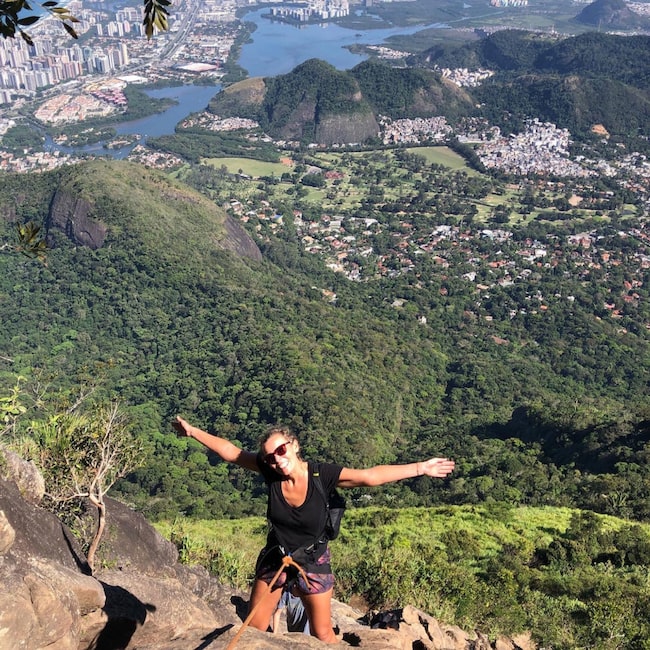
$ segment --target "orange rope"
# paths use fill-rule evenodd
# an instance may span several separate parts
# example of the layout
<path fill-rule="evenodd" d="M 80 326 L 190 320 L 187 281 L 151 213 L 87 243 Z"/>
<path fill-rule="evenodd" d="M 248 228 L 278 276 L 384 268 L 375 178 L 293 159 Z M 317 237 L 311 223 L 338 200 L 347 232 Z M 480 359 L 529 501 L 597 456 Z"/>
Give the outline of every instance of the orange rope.
<path fill-rule="evenodd" d="M 291 565 L 296 567 L 304 579 L 308 588 L 310 586 L 305 571 L 288 555 L 283 557 L 282 564 L 267 587 L 266 591 L 258 601 L 254 608 L 250 611 L 248 615 L 240 629 L 225 650 L 232 650 L 236 645 L 245 629 L 249 624 L 257 609 L 264 599 L 271 591 L 274 585 L 283 571 Z"/>

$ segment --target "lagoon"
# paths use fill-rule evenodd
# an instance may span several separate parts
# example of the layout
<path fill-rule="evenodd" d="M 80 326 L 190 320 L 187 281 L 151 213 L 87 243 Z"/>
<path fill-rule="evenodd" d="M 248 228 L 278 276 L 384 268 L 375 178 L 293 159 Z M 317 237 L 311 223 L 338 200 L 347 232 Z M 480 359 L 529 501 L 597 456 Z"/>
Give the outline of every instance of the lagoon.
<path fill-rule="evenodd" d="M 423 25 L 382 29 L 354 31 L 332 23 L 319 25 L 313 24 L 296 26 L 262 17 L 269 9 L 263 9 L 247 14 L 243 19 L 248 22 L 254 22 L 257 28 L 253 33 L 249 42 L 242 47 L 238 63 L 246 69 L 249 77 L 272 76 L 288 73 L 298 65 L 311 58 L 321 59 L 341 70 L 349 69 L 365 60 L 368 55 L 352 53 L 345 47 L 354 44 L 379 44 L 392 35 L 414 33 L 433 25 Z M 162 113 L 129 122 L 120 122 L 113 125 L 118 135 L 134 134 L 142 136 L 141 142 L 146 142 L 147 137 L 155 137 L 174 133 L 176 125 L 191 113 L 204 110 L 213 96 L 221 89 L 220 85 L 185 85 L 146 91 L 151 97 L 174 99 L 177 103 Z M 115 150 L 104 149 L 102 143 L 76 148 L 57 146 L 48 138 L 47 146 L 68 153 L 105 155 L 120 159 L 126 157 L 136 145 L 131 145 Z M 441 28 L 446 25 L 434 25 Z"/>
<path fill-rule="evenodd" d="M 255 11 L 244 16 L 243 21 L 252 22 L 258 27 L 251 36 L 251 41 L 243 46 L 238 62 L 247 72 L 250 77 L 273 76 L 287 73 L 301 63 L 312 58 L 324 60 L 340 70 L 347 70 L 367 59 L 367 55 L 352 53 L 345 47 L 356 44 L 382 44 L 388 37 L 396 35 L 409 35 L 430 27 L 445 28 L 442 24 L 362 30 L 358 31 L 345 28 L 333 23 L 319 24 L 295 25 L 262 17 L 270 12 L 268 8 Z"/>
<path fill-rule="evenodd" d="M 174 133 L 177 124 L 193 112 L 199 112 L 207 108 L 209 102 L 221 89 L 220 85 L 185 85 L 181 86 L 147 90 L 146 94 L 153 98 L 172 98 L 176 103 L 164 112 L 128 122 L 119 122 L 112 125 L 118 135 L 134 134 L 140 135 L 143 143 L 150 137 L 155 137 Z M 117 159 L 122 159 L 130 153 L 135 144 L 112 150 L 103 149 L 103 142 L 82 147 L 68 147 L 55 145 L 49 137 L 46 143 L 48 147 L 60 150 L 65 153 L 79 153 L 110 156 Z"/>

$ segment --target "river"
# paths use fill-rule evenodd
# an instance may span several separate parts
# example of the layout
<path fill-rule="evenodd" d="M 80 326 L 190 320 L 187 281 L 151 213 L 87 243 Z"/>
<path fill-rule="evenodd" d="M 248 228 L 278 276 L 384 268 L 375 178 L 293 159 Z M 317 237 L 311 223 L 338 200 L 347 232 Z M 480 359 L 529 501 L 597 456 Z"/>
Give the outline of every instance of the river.
<path fill-rule="evenodd" d="M 250 77 L 283 75 L 310 58 L 322 59 L 340 70 L 349 69 L 366 59 L 366 55 L 352 53 L 345 47 L 354 44 L 379 44 L 392 35 L 414 33 L 427 27 L 426 25 L 355 31 L 341 27 L 333 23 L 296 26 L 262 17 L 270 9 L 264 9 L 248 13 L 242 20 L 255 23 L 257 28 L 253 33 L 249 42 L 243 45 L 238 63 L 247 71 Z M 177 124 L 191 113 L 200 111 L 206 108 L 211 98 L 220 90 L 221 86 L 185 85 L 146 91 L 152 98 L 173 98 L 177 103 L 162 113 L 129 122 L 121 122 L 112 124 L 118 135 L 136 134 L 141 136 L 141 143 L 149 138 L 173 133 Z M 47 147 L 57 149 L 65 153 L 108 155 L 120 159 L 126 157 L 135 145 L 113 150 L 104 149 L 102 143 L 75 148 L 57 146 L 48 138 Z"/>

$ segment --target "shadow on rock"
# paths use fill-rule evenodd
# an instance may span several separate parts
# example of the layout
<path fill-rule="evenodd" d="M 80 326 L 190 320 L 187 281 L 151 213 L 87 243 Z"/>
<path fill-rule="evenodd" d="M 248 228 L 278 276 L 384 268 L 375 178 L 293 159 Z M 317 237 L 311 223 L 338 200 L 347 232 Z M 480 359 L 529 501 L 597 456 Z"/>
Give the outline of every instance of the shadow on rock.
<path fill-rule="evenodd" d="M 232 596 L 230 600 L 235 607 L 236 613 L 239 618 L 244 621 L 248 615 L 249 604 L 248 601 L 239 596 Z"/>
<path fill-rule="evenodd" d="M 128 647 L 132 637 L 138 627 L 144 625 L 148 612 L 153 612 L 156 608 L 150 604 L 145 604 L 124 588 L 102 583 L 106 596 L 106 602 L 103 609 L 109 621 L 89 646 L 89 650 L 123 650 Z"/>
<path fill-rule="evenodd" d="M 229 630 L 234 627 L 231 623 L 220 628 L 216 629 L 202 639 L 203 643 L 195 647 L 194 650 L 203 650 L 211 645 L 212 641 L 213 641 Z"/>
<path fill-rule="evenodd" d="M 92 576 L 92 572 L 86 559 L 81 554 L 77 552 L 76 543 L 72 534 L 67 527 L 62 524 L 61 526 L 62 536 L 69 550 L 71 556 L 75 562 L 80 572 L 84 575 Z"/>

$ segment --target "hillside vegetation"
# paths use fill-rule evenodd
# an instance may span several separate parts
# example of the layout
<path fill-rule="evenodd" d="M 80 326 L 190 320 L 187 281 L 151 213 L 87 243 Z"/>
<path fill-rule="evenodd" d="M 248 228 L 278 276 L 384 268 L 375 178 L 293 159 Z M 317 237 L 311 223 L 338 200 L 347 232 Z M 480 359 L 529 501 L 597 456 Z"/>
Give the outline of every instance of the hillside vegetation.
<path fill-rule="evenodd" d="M 14 386 L 16 372 L 52 384 L 50 389 L 72 389 L 81 374 L 103 377 L 103 390 L 128 404 L 136 429 L 148 445 L 147 464 L 120 487 L 134 505 L 153 518 L 181 511 L 194 516 L 234 516 L 263 512 L 263 487 L 249 476 L 217 462 L 191 441 L 176 439 L 167 423 L 178 412 L 251 448 L 266 423 L 282 420 L 297 428 L 306 456 L 357 466 L 444 454 L 458 459 L 458 470 L 445 486 L 405 482 L 372 493 L 377 503 L 422 504 L 500 501 L 514 503 L 572 505 L 643 518 L 648 517 L 648 343 L 645 302 L 631 303 L 623 321 L 604 317 L 602 291 L 619 291 L 618 275 L 585 277 L 579 264 L 573 272 L 525 275 L 512 287 L 493 288 L 484 305 L 478 304 L 475 286 L 462 279 L 464 257 L 451 256 L 458 269 L 452 272 L 425 263 L 420 273 L 352 283 L 297 246 L 286 209 L 288 228 L 281 238 L 260 223 L 258 238 L 265 259 L 240 256 L 245 248 L 216 246 L 226 220 L 221 210 L 191 190 L 160 175 L 128 164 L 98 162 L 53 173 L 5 178 L 4 216 L 48 222 L 56 194 L 74 188 L 91 207 L 90 217 L 109 225 L 103 245 L 95 250 L 67 240 L 59 228 L 49 233 L 54 243 L 46 266 L 3 254 L 0 312 L 4 386 Z M 458 197 L 481 189 L 476 180 L 456 172 L 438 179 L 447 188 L 453 177 Z M 571 295 L 575 300 L 549 300 L 544 311 L 530 310 L 530 295 Z M 324 289 L 336 294 L 336 302 L 324 300 Z M 609 245 L 625 247 L 627 242 L 613 237 Z M 377 245 L 388 245 L 388 232 L 377 239 Z M 12 224 L 4 222 L 6 239 Z M 516 237 L 527 237 L 526 225 Z"/>
<path fill-rule="evenodd" d="M 619 36 L 591 32 L 568 38 L 552 37 L 519 30 L 501 30 L 478 41 L 455 47 L 439 45 L 411 58 L 412 65 L 493 70 L 496 74 L 473 91 L 472 95 L 482 106 L 482 113 L 490 122 L 516 131 L 526 118 L 535 117 L 569 129 L 574 136 L 585 137 L 595 124 L 603 124 L 610 134 L 625 139 L 636 146 L 644 146 L 642 138 L 647 138 L 650 112 L 650 64 L 645 54 L 650 46 L 650 36 Z"/>
<path fill-rule="evenodd" d="M 509 507 L 503 505 L 392 509 L 370 507 L 347 512 L 340 537 L 332 543 L 333 568 L 337 576 L 336 597 L 373 610 L 413 605 L 443 621 L 475 629 L 479 621 L 482 630 L 492 636 L 528 631 L 544 647 L 641 648 L 650 631 L 648 624 L 648 591 L 644 577 L 650 562 L 650 539 L 647 526 L 636 525 L 611 517 L 601 517 L 569 509 L 551 508 Z M 158 524 L 157 528 L 178 545 L 182 561 L 205 566 L 234 585 L 245 588 L 265 535 L 265 522 L 261 517 L 234 521 L 193 521 L 181 519 Z"/>

